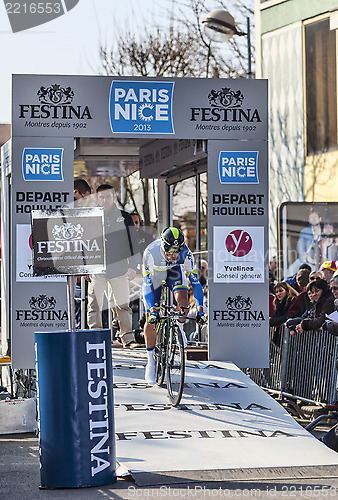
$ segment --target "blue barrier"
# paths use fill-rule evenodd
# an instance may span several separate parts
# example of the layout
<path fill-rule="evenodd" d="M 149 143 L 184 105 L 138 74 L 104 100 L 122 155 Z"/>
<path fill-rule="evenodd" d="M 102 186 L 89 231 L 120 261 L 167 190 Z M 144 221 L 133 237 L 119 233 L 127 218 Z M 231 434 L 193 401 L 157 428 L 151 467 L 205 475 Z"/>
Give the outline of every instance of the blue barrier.
<path fill-rule="evenodd" d="M 63 488 L 97 486 L 114 483 L 116 479 L 116 469 L 113 402 L 111 344 L 111 330 L 78 330 L 69 331 L 35 332 L 35 342 L 37 385 L 41 488 Z"/>

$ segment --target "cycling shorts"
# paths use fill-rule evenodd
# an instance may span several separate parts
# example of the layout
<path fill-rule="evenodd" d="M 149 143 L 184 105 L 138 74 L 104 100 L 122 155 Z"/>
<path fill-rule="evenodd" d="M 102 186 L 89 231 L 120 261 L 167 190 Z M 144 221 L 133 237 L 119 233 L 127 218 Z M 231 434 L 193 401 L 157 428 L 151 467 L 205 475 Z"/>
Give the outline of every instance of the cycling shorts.
<path fill-rule="evenodd" d="M 185 290 L 189 291 L 188 281 L 184 270 L 182 265 L 177 265 L 164 272 L 155 272 L 155 275 L 153 277 L 153 288 L 154 304 L 156 308 L 159 308 L 160 304 L 162 286 L 162 282 L 165 281 L 170 289 L 174 292 L 181 290 Z M 146 312 L 150 312 L 150 308 L 145 300 L 145 306 Z"/>

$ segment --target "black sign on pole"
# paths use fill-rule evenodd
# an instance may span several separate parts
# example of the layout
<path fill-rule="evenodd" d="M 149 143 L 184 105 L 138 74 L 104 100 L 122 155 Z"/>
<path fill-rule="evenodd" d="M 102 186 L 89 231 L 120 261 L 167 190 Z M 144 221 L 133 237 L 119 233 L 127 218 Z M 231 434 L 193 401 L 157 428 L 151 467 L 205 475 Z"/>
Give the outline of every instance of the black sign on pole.
<path fill-rule="evenodd" d="M 103 210 L 100 206 L 91 208 L 61 209 L 53 211 L 45 210 L 32 210 L 32 217 L 33 272 L 35 276 L 59 274 L 72 275 L 80 275 L 102 273 L 106 270 L 104 225 L 103 218 Z"/>
<path fill-rule="evenodd" d="M 67 294 L 69 326 L 70 331 L 75 329 L 74 284 L 73 276 L 102 273 L 106 271 L 104 221 L 103 208 L 99 207 L 50 210 L 35 210 L 31 212 L 32 220 L 33 276 L 62 274 L 67 276 Z"/>

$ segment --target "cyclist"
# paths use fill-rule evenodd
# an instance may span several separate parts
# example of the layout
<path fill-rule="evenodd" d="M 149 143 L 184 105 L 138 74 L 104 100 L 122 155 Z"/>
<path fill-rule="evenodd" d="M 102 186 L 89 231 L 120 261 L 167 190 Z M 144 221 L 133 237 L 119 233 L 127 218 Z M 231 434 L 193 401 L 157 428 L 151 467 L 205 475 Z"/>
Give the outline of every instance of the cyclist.
<path fill-rule="evenodd" d="M 146 310 L 146 321 L 144 331 L 147 354 L 147 362 L 145 374 L 145 378 L 148 384 L 152 385 L 156 384 L 154 351 L 156 340 L 156 332 L 155 325 L 158 319 L 162 284 L 164 280 L 173 292 L 178 307 L 188 307 L 188 277 L 191 283 L 197 307 L 197 322 L 203 324 L 207 322 L 203 310 L 203 290 L 198 278 L 192 253 L 185 243 L 183 233 L 175 227 L 168 227 L 162 231 L 160 239 L 156 240 L 145 249 L 143 259 L 143 292 Z M 186 345 L 185 335 L 183 329 L 184 319 L 178 321 L 178 325 L 182 333 L 183 338 Z"/>

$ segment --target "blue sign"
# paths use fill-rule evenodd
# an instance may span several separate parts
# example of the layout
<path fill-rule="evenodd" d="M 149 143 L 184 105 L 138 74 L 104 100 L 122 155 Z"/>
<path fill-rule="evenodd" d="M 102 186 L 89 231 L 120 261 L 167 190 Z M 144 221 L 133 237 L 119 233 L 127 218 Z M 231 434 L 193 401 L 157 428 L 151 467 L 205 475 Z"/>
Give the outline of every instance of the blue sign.
<path fill-rule="evenodd" d="M 62 159 L 63 155 L 63 148 L 25 148 L 23 152 L 22 163 L 22 167 L 23 177 L 25 181 L 62 181 L 63 179 Z"/>
<path fill-rule="evenodd" d="M 172 107 L 173 93 L 174 83 L 161 81 L 113 81 L 111 87 L 109 107 L 111 129 L 113 133 L 166 134 L 174 134 Z"/>
<path fill-rule="evenodd" d="M 219 177 L 221 184 L 259 184 L 258 175 L 258 151 L 221 151 L 219 157 Z"/>

